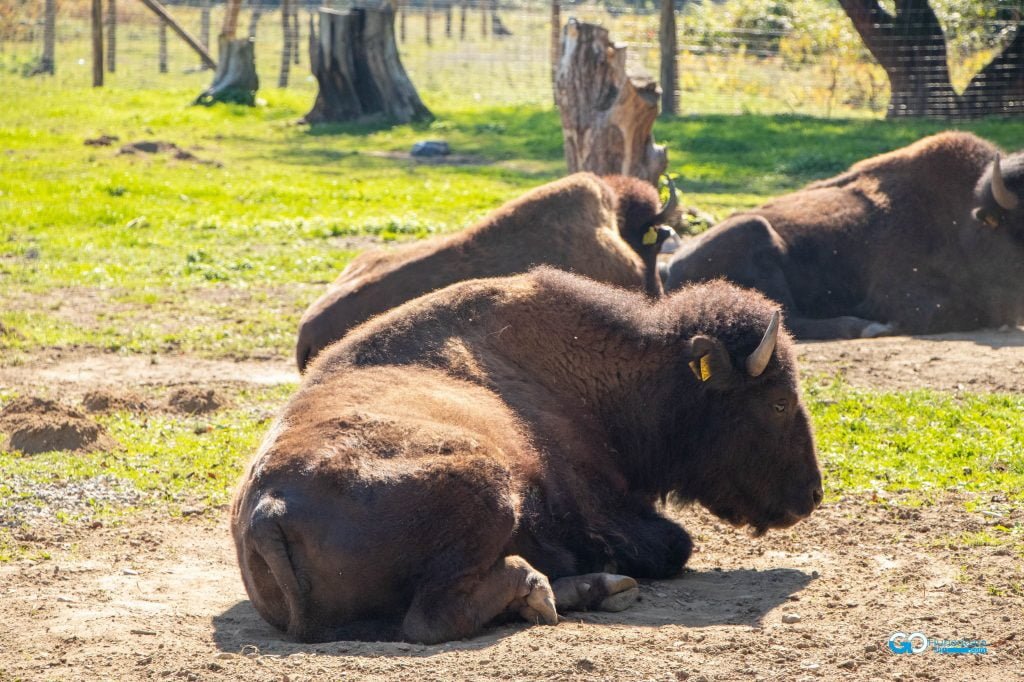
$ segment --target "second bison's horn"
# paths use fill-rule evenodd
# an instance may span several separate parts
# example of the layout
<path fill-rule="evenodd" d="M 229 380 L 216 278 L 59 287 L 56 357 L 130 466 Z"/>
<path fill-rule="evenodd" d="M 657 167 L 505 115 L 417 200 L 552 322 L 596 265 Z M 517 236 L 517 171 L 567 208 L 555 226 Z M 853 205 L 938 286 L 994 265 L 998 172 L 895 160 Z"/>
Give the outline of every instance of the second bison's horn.
<path fill-rule="evenodd" d="M 666 223 L 678 206 L 678 200 L 676 188 L 671 178 L 667 174 L 666 176 L 669 192 L 669 197 L 666 203 L 655 217 L 650 222 L 651 225 L 656 225 Z"/>
<path fill-rule="evenodd" d="M 746 367 L 748 374 L 752 377 L 758 377 L 763 373 L 768 364 L 776 346 L 778 335 L 781 313 L 777 310 L 773 315 L 766 331 L 759 345 L 748 357 L 746 361 Z"/>
<path fill-rule="evenodd" d="M 991 187 L 996 203 L 1005 210 L 1013 210 L 1017 208 L 1019 204 L 1019 197 L 1007 188 L 1003 179 L 1001 168 L 1001 160 L 998 154 L 993 162 L 992 171 Z"/>

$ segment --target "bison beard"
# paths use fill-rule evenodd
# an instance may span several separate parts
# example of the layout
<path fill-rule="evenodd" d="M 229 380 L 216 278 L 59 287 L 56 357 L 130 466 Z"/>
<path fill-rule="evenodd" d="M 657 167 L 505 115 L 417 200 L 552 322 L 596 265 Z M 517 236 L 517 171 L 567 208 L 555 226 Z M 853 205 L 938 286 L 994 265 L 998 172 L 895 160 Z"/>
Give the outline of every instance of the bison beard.
<path fill-rule="evenodd" d="M 687 283 L 721 277 L 765 293 L 784 307 L 790 329 L 800 338 L 841 338 L 873 336 L 890 333 L 935 333 L 1019 324 L 1024 318 L 1024 192 L 1024 152 L 1000 161 L 998 148 L 972 134 L 949 132 L 919 140 L 910 146 L 857 163 L 846 173 L 774 200 L 753 211 L 732 216 L 678 252 L 669 266 L 667 288 L 671 290 Z"/>
<path fill-rule="evenodd" d="M 557 610 L 626 608 L 637 596 L 636 578 L 667 578 L 680 572 L 692 550 L 688 533 L 657 510 L 656 503 L 670 494 L 703 505 L 735 524 L 748 524 L 758 532 L 789 525 L 811 513 L 821 500 L 821 482 L 809 420 L 800 400 L 790 338 L 779 326 L 777 307 L 761 295 L 720 282 L 688 288 L 659 301 L 552 269 L 539 269 L 522 276 L 461 283 L 412 301 L 357 328 L 314 361 L 248 469 L 232 505 L 232 529 L 243 579 L 255 608 L 266 620 L 297 640 L 388 639 L 434 642 L 471 636 L 489 623 L 515 615 L 533 622 L 557 623 Z"/>
<path fill-rule="evenodd" d="M 621 176 L 597 177 L 589 173 L 578 173 L 532 190 L 458 233 L 388 251 L 370 251 L 355 258 L 329 289 L 306 310 L 300 323 L 296 352 L 297 365 L 302 372 L 315 356 L 360 323 L 416 297 L 463 280 L 519 274 L 537 265 L 549 265 L 616 285 L 641 289 L 654 298 L 663 294 L 656 258 L 664 241 L 675 233 L 662 224 L 671 218 L 677 204 L 675 189 L 670 180 L 670 199 L 662 208 L 657 190 L 646 182 Z"/>

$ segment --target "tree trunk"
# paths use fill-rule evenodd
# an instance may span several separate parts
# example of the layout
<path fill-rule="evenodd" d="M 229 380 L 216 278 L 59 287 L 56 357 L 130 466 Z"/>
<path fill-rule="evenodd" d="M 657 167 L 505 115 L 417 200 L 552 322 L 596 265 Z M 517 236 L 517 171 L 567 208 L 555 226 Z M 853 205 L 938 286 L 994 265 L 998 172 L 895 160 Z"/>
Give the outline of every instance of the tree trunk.
<path fill-rule="evenodd" d="M 106 21 L 107 39 L 107 48 L 106 55 L 107 63 L 106 68 L 109 73 L 116 73 L 116 52 L 117 4 L 116 0 L 107 0 L 107 17 Z"/>
<path fill-rule="evenodd" d="M 232 40 L 236 37 L 237 31 L 237 25 L 241 7 L 241 0 L 227 0 L 224 21 L 220 35 L 221 38 Z M 219 49 L 223 49 L 223 41 L 219 41 Z"/>
<path fill-rule="evenodd" d="M 55 74 L 55 59 L 56 25 L 57 4 L 56 0 L 46 0 L 45 5 L 45 9 L 43 33 L 43 52 L 38 71 L 40 73 Z"/>
<path fill-rule="evenodd" d="M 219 58 L 212 85 L 198 96 L 194 104 L 210 105 L 216 102 L 229 102 L 245 104 L 251 106 L 255 104 L 255 94 L 259 87 L 259 83 L 255 68 L 254 43 L 253 39 L 232 39 L 222 34 L 219 38 Z"/>
<path fill-rule="evenodd" d="M 292 46 L 292 31 L 290 23 L 292 12 L 291 6 L 294 0 L 282 0 L 281 4 L 282 26 L 282 54 L 278 85 L 279 88 L 284 88 L 288 86 L 290 68 L 293 49 Z"/>
<path fill-rule="evenodd" d="M 466 35 L 467 11 L 468 11 L 466 2 L 463 2 L 460 7 L 460 40 L 466 40 Z"/>
<path fill-rule="evenodd" d="M 838 0 L 867 47 L 886 72 L 891 85 L 891 95 L 887 113 L 888 117 L 925 116 L 943 118 L 955 117 L 958 112 L 959 100 L 950 82 L 945 37 L 941 27 L 927 0 L 895 0 L 896 16 L 891 15 L 875 0 Z"/>
<path fill-rule="evenodd" d="M 445 5 L 445 37 L 450 39 L 452 36 L 453 8 L 451 1 L 448 1 Z"/>
<path fill-rule="evenodd" d="M 659 32 L 660 54 L 660 76 L 662 87 L 662 115 L 666 116 L 678 114 L 677 98 L 676 94 L 678 89 L 677 50 L 676 22 L 675 11 L 675 0 L 661 0 L 661 12 Z"/>
<path fill-rule="evenodd" d="M 657 115 L 661 90 L 656 82 L 646 77 L 628 75 L 626 71 L 626 46 L 612 43 L 605 28 L 571 19 L 564 29 L 560 61 L 556 75 L 556 94 L 562 122 L 566 162 L 570 172 L 591 171 L 600 174 L 621 174 L 641 178 L 656 185 L 667 166 L 667 154 L 664 146 L 653 144 L 652 128 Z"/>
<path fill-rule="evenodd" d="M 1024 113 L 1024 21 L 1018 27 L 1013 39 L 998 56 L 973 77 L 961 97 L 960 106 L 961 117 L 977 117 L 996 114 L 1011 115 Z"/>
<path fill-rule="evenodd" d="M 319 84 L 319 91 L 313 107 L 304 120 L 309 123 L 349 121 L 365 117 L 380 116 L 398 124 L 431 119 L 432 115 L 422 102 L 401 63 L 395 42 L 393 9 L 386 6 L 380 9 L 356 8 L 343 12 L 323 8 L 319 9 L 319 31 L 310 30 L 310 60 L 312 71 Z"/>

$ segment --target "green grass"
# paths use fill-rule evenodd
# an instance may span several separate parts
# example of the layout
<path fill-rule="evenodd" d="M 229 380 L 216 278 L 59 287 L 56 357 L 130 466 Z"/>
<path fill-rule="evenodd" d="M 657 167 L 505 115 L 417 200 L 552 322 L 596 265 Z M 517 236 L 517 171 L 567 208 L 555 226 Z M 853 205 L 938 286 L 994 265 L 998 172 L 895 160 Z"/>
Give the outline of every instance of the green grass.
<path fill-rule="evenodd" d="M 190 90 L 40 89 L 39 81 L 4 76 L 0 118 L 0 276 L 6 284 L 0 291 L 0 349 L 9 363 L 38 347 L 85 347 L 143 352 L 178 350 L 213 356 L 289 354 L 296 322 L 305 305 L 369 242 L 422 237 L 457 229 L 524 190 L 560 175 L 563 167 L 557 112 L 541 107 L 439 108 L 434 123 L 390 128 L 366 125 L 296 126 L 310 103 L 310 93 L 269 90 L 267 107 L 189 107 Z M 841 170 L 860 158 L 902 145 L 943 127 L 940 123 L 749 115 L 684 117 L 657 122 L 655 136 L 670 149 L 670 171 L 679 175 L 686 202 L 720 216 Z M 83 141 L 101 134 L 119 135 L 122 143 L 148 139 L 171 141 L 223 167 L 175 161 L 165 155 L 146 158 L 117 155 L 117 147 L 86 147 Z M 405 150 L 424 137 L 445 137 L 457 152 L 480 158 L 479 165 L 420 167 L 377 154 Z M 974 123 L 971 128 L 1007 146 L 1024 137 L 1024 121 Z"/>
<path fill-rule="evenodd" d="M 458 229 L 508 199 L 563 173 L 558 113 L 544 107 L 485 107 L 431 103 L 438 118 L 431 124 L 387 128 L 367 125 L 296 126 L 310 104 L 311 93 L 265 90 L 266 107 L 187 107 L 194 93 L 184 87 L 145 91 L 40 88 L 40 81 L 0 76 L 0 364 L 24 362 L 32 354 L 55 349 L 149 353 L 180 352 L 213 357 L 291 357 L 297 320 L 303 309 L 358 251 L 378 242 L 421 238 Z M 945 490 L 1024 497 L 1024 431 L 1019 419 L 1024 403 L 1020 396 L 864 392 L 813 382 L 807 386 L 830 496 L 884 491 L 925 502 Z M 706 115 L 659 120 L 654 136 L 669 147 L 670 171 L 679 176 L 685 202 L 720 216 L 837 172 L 866 156 L 898 147 L 946 126 L 940 123 L 750 115 Z M 143 494 L 142 504 L 175 511 L 186 505 L 220 506 L 267 425 L 268 416 L 293 388 L 288 386 L 239 392 L 231 408 L 201 421 L 176 416 L 115 414 L 101 420 L 124 447 L 115 452 L 69 456 L 60 452 L 28 457 L 0 451 L 0 506 L 15 504 L 19 494 L 3 481 L 79 481 L 110 474 Z M 223 166 L 200 165 L 168 159 L 117 156 L 117 147 L 84 147 L 83 140 L 103 133 L 121 136 L 121 143 L 146 139 L 171 141 Z M 444 137 L 458 153 L 478 157 L 479 163 L 455 166 L 417 166 L 379 154 L 402 151 L 426 137 Z M 1012 149 L 1024 138 L 1024 120 L 975 122 L 968 128 Z M 131 510 L 99 504 L 64 521 L 96 516 L 118 520 Z M 0 557 L 18 554 L 10 530 L 0 530 Z M 0 387 L 0 404 L 15 396 L 12 390 Z"/>
<path fill-rule="evenodd" d="M 828 491 L 833 497 L 852 492 L 910 493 L 912 498 L 925 501 L 947 491 L 1004 494 L 1014 500 L 1024 499 L 1024 422 L 1019 418 L 1024 411 L 1024 396 L 1000 394 L 974 394 L 954 395 L 924 390 L 905 392 L 868 392 L 841 386 L 826 386 L 812 382 L 805 387 L 813 418 Z"/>

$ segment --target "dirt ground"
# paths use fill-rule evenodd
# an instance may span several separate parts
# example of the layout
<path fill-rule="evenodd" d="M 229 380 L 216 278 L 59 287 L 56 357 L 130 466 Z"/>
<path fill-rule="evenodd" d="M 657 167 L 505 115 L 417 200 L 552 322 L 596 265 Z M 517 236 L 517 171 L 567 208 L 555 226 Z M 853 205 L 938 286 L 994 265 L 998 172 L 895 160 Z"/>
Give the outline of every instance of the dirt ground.
<path fill-rule="evenodd" d="M 873 679 L 1003 680 L 1024 678 L 1024 560 L 1006 548 L 965 545 L 963 534 L 982 534 L 988 526 L 1024 524 L 1024 511 L 996 495 L 971 500 L 952 495 L 919 510 L 894 504 L 899 500 L 854 496 L 827 505 L 797 527 L 755 539 L 696 508 L 672 512 L 694 535 L 698 548 L 686 573 L 676 580 L 642 584 L 640 602 L 625 612 L 571 614 L 555 627 L 509 624 L 474 639 L 434 646 L 388 643 L 293 644 L 257 617 L 241 586 L 223 509 L 211 509 L 182 520 L 152 513 L 116 527 L 57 525 L 41 514 L 18 539 L 51 556 L 45 561 L 20 560 L 0 565 L 0 680 L 273 680 L 370 679 L 449 680 L 453 679 L 764 680 Z M 805 376 L 842 376 L 849 385 L 875 389 L 927 387 L 952 391 L 1024 391 L 1024 329 L 969 334 L 800 344 Z M 144 392 L 153 388 L 251 383 L 267 385 L 297 381 L 289 360 L 234 362 L 167 356 L 49 354 L 15 367 L 0 367 L 0 387 L 78 398 L 97 388 Z M 896 632 L 924 634 L 931 639 L 985 639 L 986 655 L 892 654 L 885 643 Z"/>

